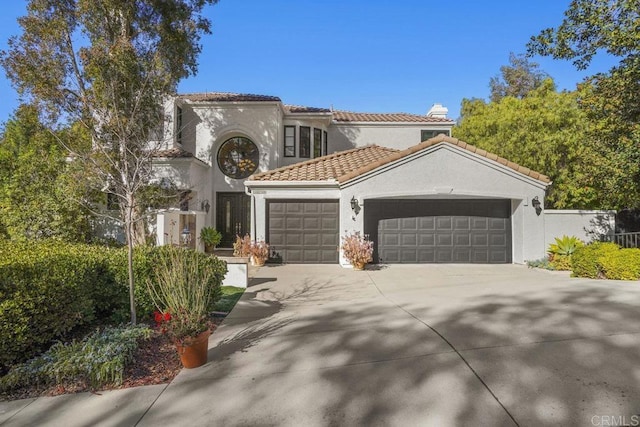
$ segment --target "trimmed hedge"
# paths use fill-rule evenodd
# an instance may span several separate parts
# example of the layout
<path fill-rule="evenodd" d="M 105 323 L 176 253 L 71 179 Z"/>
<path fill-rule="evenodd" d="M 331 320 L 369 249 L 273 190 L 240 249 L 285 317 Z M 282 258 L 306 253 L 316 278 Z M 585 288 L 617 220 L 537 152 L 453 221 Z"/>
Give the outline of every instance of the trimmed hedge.
<path fill-rule="evenodd" d="M 108 266 L 108 257 L 104 248 L 53 241 L 34 242 L 7 242 L 0 245 L 0 371 L 5 371 L 10 365 L 30 358 L 47 348 L 53 340 L 62 338 L 75 328 L 108 316 L 126 300 L 126 295 L 121 287 L 116 286 Z"/>
<path fill-rule="evenodd" d="M 640 279 L 640 249 L 622 249 L 617 245 L 613 243 L 607 243 L 598 242 L 579 248 L 573 253 L 572 260 L 573 276 L 599 279 L 622 280 L 636 280 Z"/>
<path fill-rule="evenodd" d="M 129 310 L 127 260 L 127 248 L 118 249 L 45 240 L 24 242 L 0 241 L 0 375 L 13 365 L 29 359 L 47 349 L 54 341 L 66 338 L 78 328 L 97 322 L 120 323 L 129 321 Z M 136 308 L 139 320 L 152 314 L 155 308 L 148 294 L 147 283 L 153 276 L 153 271 L 159 257 L 167 251 L 178 249 L 166 247 L 139 247 L 134 250 L 134 269 Z M 216 277 L 222 278 L 226 272 L 226 264 L 214 257 L 198 253 L 211 267 L 217 270 Z M 217 302 L 220 296 L 220 282 L 215 292 Z"/>

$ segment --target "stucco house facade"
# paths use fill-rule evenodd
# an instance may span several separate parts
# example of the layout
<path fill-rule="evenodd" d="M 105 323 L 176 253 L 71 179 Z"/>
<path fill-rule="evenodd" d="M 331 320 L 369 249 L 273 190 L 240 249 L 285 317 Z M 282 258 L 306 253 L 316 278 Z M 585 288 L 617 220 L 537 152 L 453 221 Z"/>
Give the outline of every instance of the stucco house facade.
<path fill-rule="evenodd" d="M 548 215 L 544 208 L 545 191 L 551 183 L 548 177 L 451 137 L 454 121 L 446 117 L 447 109 L 436 103 L 425 115 L 398 113 L 362 113 L 289 105 L 272 96 L 222 93 L 181 94 L 165 103 L 164 146 L 153 163 L 157 179 L 167 178 L 186 193 L 180 208 L 159 212 L 157 223 L 157 244 L 179 243 L 182 236 L 189 235 L 192 248 L 203 248 L 197 237 L 202 226 L 213 226 L 224 235 L 220 247 L 231 247 L 236 235 L 250 234 L 254 240 L 264 240 L 270 244 L 273 258 L 286 263 L 338 263 L 349 266 L 338 250 L 342 236 L 355 232 L 368 235 L 374 243 L 374 263 L 520 263 L 544 257 L 552 236 L 549 231 L 583 237 L 596 214 L 611 222 L 611 213 L 553 211 L 559 215 Z"/>
<path fill-rule="evenodd" d="M 158 180 L 166 178 L 188 194 L 178 210 L 168 210 L 160 213 L 157 224 L 157 244 L 177 243 L 183 230 L 188 230 L 193 235 L 191 246 L 198 247 L 197 237 L 202 226 L 215 226 L 223 235 L 222 247 L 230 247 L 236 236 L 250 233 L 252 228 L 252 199 L 244 184 L 251 175 L 317 158 L 337 152 L 373 144 L 381 144 L 396 149 L 404 149 L 438 133 L 450 134 L 454 121 L 446 117 L 447 109 L 435 104 L 426 115 L 399 113 L 358 113 L 284 104 L 279 97 L 261 95 L 224 93 L 199 93 L 179 95 L 167 101 L 164 106 L 165 120 L 160 149 L 154 160 L 154 172 Z"/>

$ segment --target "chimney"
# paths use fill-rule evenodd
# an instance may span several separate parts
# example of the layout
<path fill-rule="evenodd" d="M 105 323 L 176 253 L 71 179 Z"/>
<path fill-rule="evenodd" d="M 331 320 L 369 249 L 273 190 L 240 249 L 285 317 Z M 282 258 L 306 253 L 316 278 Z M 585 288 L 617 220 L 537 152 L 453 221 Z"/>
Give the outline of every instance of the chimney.
<path fill-rule="evenodd" d="M 448 109 L 440 104 L 436 103 L 437 104 L 433 104 L 433 105 L 427 113 L 428 118 L 429 117 L 446 119 L 447 117 Z"/>

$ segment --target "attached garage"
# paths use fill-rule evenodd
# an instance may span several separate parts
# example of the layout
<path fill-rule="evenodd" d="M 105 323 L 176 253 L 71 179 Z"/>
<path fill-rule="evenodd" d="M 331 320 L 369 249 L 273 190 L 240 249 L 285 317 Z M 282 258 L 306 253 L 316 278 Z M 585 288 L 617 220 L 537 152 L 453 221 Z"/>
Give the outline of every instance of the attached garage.
<path fill-rule="evenodd" d="M 393 200 L 369 200 L 365 202 L 365 232 L 374 243 L 374 262 L 387 263 L 510 263 L 512 258 L 510 200 L 481 199 L 443 200 L 439 199 L 413 200 L 391 199 Z"/>
<path fill-rule="evenodd" d="M 252 198 L 252 207 L 255 220 L 252 235 L 267 241 L 285 263 L 340 263 L 348 268 L 350 262 L 337 251 L 341 237 L 354 233 L 366 234 L 374 245 L 374 263 L 522 263 L 544 257 L 546 253 L 543 209 L 545 192 L 550 182 L 548 177 L 451 137 L 440 135 L 402 151 L 373 145 L 340 152 L 254 175 L 244 183 Z"/>
<path fill-rule="evenodd" d="M 268 220 L 267 239 L 273 252 L 286 263 L 338 263 L 338 254 L 339 234 L 338 230 L 339 214 L 339 200 L 269 200 L 268 205 Z"/>

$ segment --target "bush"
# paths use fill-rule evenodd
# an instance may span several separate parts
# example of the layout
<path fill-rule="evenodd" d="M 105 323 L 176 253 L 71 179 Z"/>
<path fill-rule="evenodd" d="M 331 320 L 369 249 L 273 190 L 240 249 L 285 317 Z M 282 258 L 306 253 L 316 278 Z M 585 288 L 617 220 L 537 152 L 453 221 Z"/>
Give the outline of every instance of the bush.
<path fill-rule="evenodd" d="M 619 250 L 619 247 L 613 243 L 596 242 L 589 245 L 580 247 L 576 249 L 572 256 L 572 268 L 574 277 L 597 278 L 604 278 L 604 274 L 599 260 L 602 256 Z"/>
<path fill-rule="evenodd" d="M 613 280 L 638 280 L 640 277 L 640 249 L 632 248 L 627 249 L 620 249 L 617 251 L 608 253 L 600 258 L 600 263 L 603 275 L 608 279 Z"/>
<path fill-rule="evenodd" d="M 572 258 L 573 276 L 581 277 L 607 279 L 616 280 L 638 280 L 640 277 L 640 249 L 622 249 L 617 245 L 613 243 L 604 243 L 598 242 L 587 246 L 580 248 L 574 253 Z"/>
<path fill-rule="evenodd" d="M 0 372 L 4 372 L 10 365 L 27 359 L 44 350 L 54 340 L 63 338 L 74 329 L 100 319 L 107 318 L 126 301 L 126 293 L 114 281 L 109 268 L 109 249 L 79 244 L 72 244 L 55 241 L 39 241 L 35 242 L 5 242 L 0 245 Z"/>
<path fill-rule="evenodd" d="M 550 265 L 553 270 L 564 271 L 568 271 L 572 270 L 572 255 L 554 255 L 550 261 Z"/>
<path fill-rule="evenodd" d="M 67 381 L 75 382 L 79 380 L 84 381 L 95 388 L 112 383 L 121 385 L 125 368 L 132 359 L 140 340 L 150 338 L 152 331 L 146 326 L 130 326 L 126 327 L 111 327 L 96 331 L 81 341 L 64 344 L 60 342 L 56 343 L 44 354 L 25 363 L 15 367 L 6 375 L 0 379 L 0 391 L 5 393 L 35 384 L 40 385 L 63 384 Z"/>

